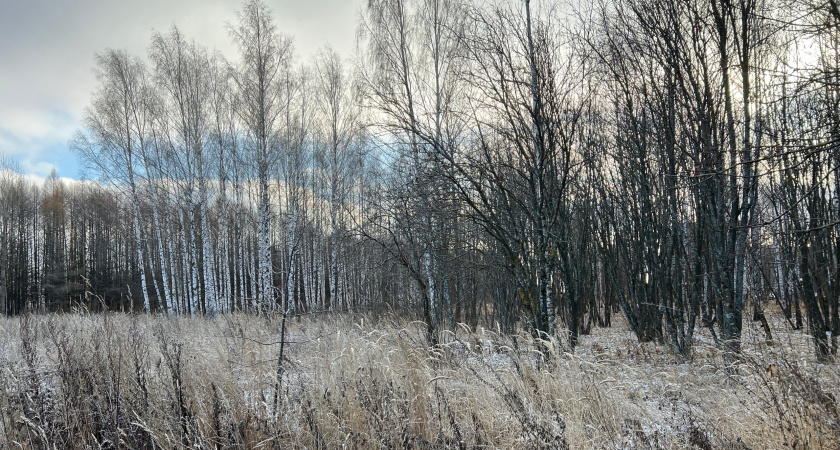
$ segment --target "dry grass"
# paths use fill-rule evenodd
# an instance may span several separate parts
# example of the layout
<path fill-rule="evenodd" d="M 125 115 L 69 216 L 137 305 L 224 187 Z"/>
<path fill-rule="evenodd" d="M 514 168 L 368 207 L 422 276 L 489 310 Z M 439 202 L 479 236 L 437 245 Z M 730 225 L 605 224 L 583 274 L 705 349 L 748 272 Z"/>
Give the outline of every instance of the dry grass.
<path fill-rule="evenodd" d="M 575 356 L 564 353 L 551 342 L 543 344 L 552 358 L 540 359 L 530 338 L 461 327 L 442 336 L 440 347 L 427 349 L 419 323 L 365 316 L 312 317 L 290 322 L 280 391 L 275 399 L 280 318 L 230 314 L 208 318 L 74 314 L 0 319 L 0 444 L 8 448 L 461 448 L 624 448 L 703 449 L 839 448 L 840 423 L 836 401 L 840 384 L 836 365 L 817 365 L 810 356 L 811 347 L 803 333 L 777 331 L 777 345 L 765 346 L 754 329 L 745 331 L 744 362 L 737 376 L 726 375 L 721 357 L 701 331 L 692 364 L 674 364 L 665 347 L 638 343 L 619 326 L 584 337 Z"/>

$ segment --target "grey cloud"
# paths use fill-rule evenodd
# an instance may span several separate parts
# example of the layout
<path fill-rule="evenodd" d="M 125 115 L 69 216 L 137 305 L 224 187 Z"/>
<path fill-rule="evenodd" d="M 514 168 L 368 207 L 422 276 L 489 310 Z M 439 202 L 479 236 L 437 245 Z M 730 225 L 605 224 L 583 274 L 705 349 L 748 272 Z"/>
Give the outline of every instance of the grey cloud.
<path fill-rule="evenodd" d="M 72 136 L 96 83 L 93 71 L 94 55 L 108 48 L 121 48 L 139 56 L 145 56 L 152 30 L 167 31 L 174 23 L 189 37 L 210 48 L 216 48 L 230 58 L 236 57 L 224 24 L 236 20 L 235 12 L 241 5 L 241 1 L 209 0 L 152 0 L 142 1 L 84 0 L 72 1 L 38 0 L 18 1 L 0 0 L 0 128 L 13 138 L 0 139 L 0 150 L 21 160 L 27 167 L 46 167 L 43 163 L 51 163 L 44 143 L 65 142 Z M 357 9 L 363 4 L 363 0 L 334 0 L 312 1 L 268 0 L 281 31 L 295 36 L 296 52 L 306 60 L 327 42 L 347 56 L 352 52 Z M 56 110 L 69 115 L 68 121 L 55 119 Z"/>

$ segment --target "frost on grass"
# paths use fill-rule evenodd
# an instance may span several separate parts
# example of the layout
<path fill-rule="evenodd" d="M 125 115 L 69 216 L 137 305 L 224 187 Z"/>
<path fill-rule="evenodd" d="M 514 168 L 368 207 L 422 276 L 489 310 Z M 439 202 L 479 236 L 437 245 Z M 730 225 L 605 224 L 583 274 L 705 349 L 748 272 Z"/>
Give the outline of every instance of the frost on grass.
<path fill-rule="evenodd" d="M 313 317 L 290 321 L 285 356 L 278 372 L 279 318 L 229 314 L 206 319 L 180 317 L 78 314 L 0 319 L 0 440 L 16 448 L 117 448 L 192 448 L 575 448 L 650 449 L 835 448 L 840 436 L 837 401 L 839 381 L 836 365 L 814 363 L 805 334 L 797 332 L 777 332 L 777 342 L 770 347 L 754 329 L 744 332 L 744 360 L 737 374 L 727 373 L 710 337 L 699 330 L 692 363 L 675 364 L 666 346 L 638 342 L 621 325 L 583 336 L 575 355 L 565 353 L 557 341 L 534 343 L 527 335 L 505 336 L 487 329 L 461 326 L 441 334 L 438 347 L 427 347 L 422 324 L 399 319 L 364 316 Z"/>

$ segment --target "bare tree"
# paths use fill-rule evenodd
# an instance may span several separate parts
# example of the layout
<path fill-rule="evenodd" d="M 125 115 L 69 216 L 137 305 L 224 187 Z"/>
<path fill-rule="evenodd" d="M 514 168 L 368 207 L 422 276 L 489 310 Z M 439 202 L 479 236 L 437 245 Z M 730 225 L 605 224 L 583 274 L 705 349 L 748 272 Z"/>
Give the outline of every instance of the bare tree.
<path fill-rule="evenodd" d="M 212 311 L 217 308 L 217 287 L 215 265 L 215 250 L 209 224 L 209 211 L 210 179 L 213 173 L 209 158 L 210 134 L 213 121 L 210 102 L 212 93 L 210 61 L 206 51 L 194 42 L 188 43 L 178 29 L 173 27 L 168 35 L 153 34 L 150 56 L 155 65 L 155 76 L 162 91 L 161 108 L 156 116 L 158 121 L 166 122 L 161 128 L 161 133 L 171 149 L 168 160 L 173 180 L 180 185 L 189 215 L 188 225 L 189 236 L 184 236 L 189 244 L 188 265 L 193 294 L 190 304 L 190 312 Z"/>
<path fill-rule="evenodd" d="M 320 135 L 321 147 L 315 156 L 321 168 L 323 180 L 323 198 L 327 201 L 328 231 L 329 235 L 326 291 L 325 295 L 326 309 L 330 308 L 334 298 L 336 309 L 342 309 L 341 298 L 346 296 L 341 290 L 342 271 L 347 269 L 339 260 L 341 246 L 348 228 L 347 210 L 354 174 L 358 166 L 354 145 L 358 140 L 358 136 L 361 125 L 359 121 L 360 110 L 356 99 L 352 91 L 352 80 L 339 55 L 332 48 L 328 47 L 319 51 L 315 61 L 315 90 L 318 115 L 317 121 Z"/>
<path fill-rule="evenodd" d="M 84 121 L 87 134 L 78 133 L 71 146 L 95 172 L 115 187 L 126 190 L 131 202 L 138 270 L 140 274 L 144 309 L 148 313 L 151 308 L 148 287 L 145 258 L 144 239 L 141 228 L 140 188 L 139 181 L 144 176 L 138 160 L 150 143 L 149 134 L 153 117 L 151 88 L 145 66 L 140 60 L 131 57 L 124 51 L 109 50 L 97 56 L 97 75 L 100 85 L 92 100 L 92 104 L 86 111 Z"/>
<path fill-rule="evenodd" d="M 473 150 L 458 156 L 449 156 L 450 177 L 470 212 L 470 216 L 498 243 L 502 251 L 504 265 L 516 279 L 520 298 L 534 334 L 555 336 L 553 278 L 558 269 L 568 309 L 568 344 L 572 349 L 576 345 L 580 324 L 579 293 L 573 280 L 570 227 L 572 204 L 571 192 L 579 165 L 579 143 L 581 118 L 588 102 L 585 90 L 580 90 L 582 79 L 579 62 L 559 39 L 560 31 L 552 26 L 557 11 L 550 8 L 534 13 L 530 2 L 526 1 L 522 7 L 491 7 L 487 10 L 473 9 L 464 37 L 470 63 L 465 74 L 471 82 L 470 97 Z"/>
<path fill-rule="evenodd" d="M 12 184 L 21 176 L 17 173 L 18 168 L 16 162 L 7 156 L 2 152 L 0 152 L 0 203 L 3 207 L 0 211 L 0 304 L 2 308 L 4 317 L 9 314 L 9 300 L 8 296 L 10 280 L 9 271 L 11 255 L 10 255 L 12 239 L 12 208 L 10 208 L 13 202 L 11 195 L 14 191 Z"/>
<path fill-rule="evenodd" d="M 247 133 L 245 146 L 252 155 L 258 187 L 258 276 L 259 282 L 257 307 L 273 309 L 276 305 L 272 289 L 271 235 L 272 219 L 269 198 L 269 182 L 278 158 L 278 135 L 284 104 L 283 80 L 287 78 L 293 50 L 291 38 L 278 34 L 270 11 L 265 4 L 257 0 L 250 0 L 244 4 L 237 26 L 228 25 L 228 30 L 239 48 L 241 60 L 239 67 L 233 75 L 239 98 L 238 112 Z"/>

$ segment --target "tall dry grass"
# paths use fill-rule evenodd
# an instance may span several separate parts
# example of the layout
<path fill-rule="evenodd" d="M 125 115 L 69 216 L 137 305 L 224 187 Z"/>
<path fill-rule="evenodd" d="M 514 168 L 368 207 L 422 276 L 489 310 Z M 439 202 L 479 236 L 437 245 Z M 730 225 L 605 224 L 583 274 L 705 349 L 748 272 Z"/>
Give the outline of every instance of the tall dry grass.
<path fill-rule="evenodd" d="M 155 449 L 162 448 L 501 448 L 708 449 L 839 448 L 840 424 L 836 400 L 839 388 L 837 365 L 817 365 L 803 349 L 809 344 L 794 333 L 770 347 L 745 335 L 744 361 L 737 375 L 728 374 L 716 349 L 698 344 L 693 363 L 675 365 L 664 347 L 638 343 L 619 326 L 584 337 L 576 355 L 565 354 L 555 341 L 535 345 L 527 335 L 503 336 L 486 329 L 471 330 L 464 326 L 442 334 L 439 347 L 427 348 L 421 324 L 399 319 L 352 315 L 306 318 L 289 322 L 284 362 L 278 367 L 280 318 L 232 314 L 202 318 L 79 314 L 0 318 L 0 442 L 6 448 L 42 449 L 107 448 Z"/>

